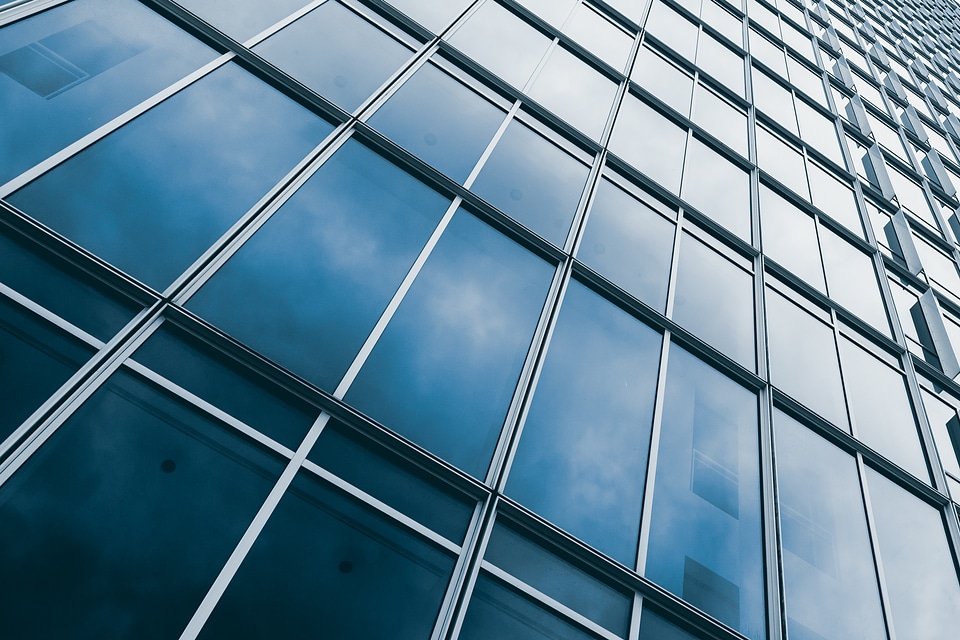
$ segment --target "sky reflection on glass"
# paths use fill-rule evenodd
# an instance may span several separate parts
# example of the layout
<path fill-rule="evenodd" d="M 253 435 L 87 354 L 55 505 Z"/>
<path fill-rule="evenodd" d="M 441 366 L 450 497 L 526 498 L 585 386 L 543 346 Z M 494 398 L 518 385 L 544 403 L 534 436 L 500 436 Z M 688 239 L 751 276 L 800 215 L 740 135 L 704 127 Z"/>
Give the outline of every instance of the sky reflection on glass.
<path fill-rule="evenodd" d="M 227 332 L 319 386 L 333 391 L 447 208 L 449 201 L 356 141 L 349 141 L 328 160 L 188 303 L 188 307 Z"/>
<path fill-rule="evenodd" d="M 241 43 L 309 3 L 309 0 L 272 0 L 268 2 L 258 2 L 251 0 L 243 0 L 239 2 L 232 2 L 221 0 L 183 0 L 177 2 Z"/>
<path fill-rule="evenodd" d="M 553 273 L 553 267 L 463 210 L 456 214 L 344 399 L 381 423 L 473 475 L 482 477 L 491 457 Z"/>
<path fill-rule="evenodd" d="M 757 397 L 675 345 L 671 345 L 650 527 L 645 576 L 755 640 L 766 637 L 760 509 L 757 408 Z"/>
<path fill-rule="evenodd" d="M 661 339 L 659 334 L 575 281 L 570 284 L 523 430 L 506 488 L 506 494 L 629 567 L 635 563 Z"/>
<path fill-rule="evenodd" d="M 18 587 L 4 590 L 4 634 L 16 638 L 91 637 L 102 638 L 171 638 L 180 634 L 280 473 L 281 463 L 213 422 L 122 371 L 88 400 L 0 491 L 0 573 Z"/>
<path fill-rule="evenodd" d="M 211 60 L 215 55 L 213 51 L 137 2 L 126 0 L 81 0 L 69 3 L 0 29 L 0 113 L 4 114 L 4 126 L 0 127 L 0 179 L 2 184 Z M 84 73 L 80 76 L 57 63 L 50 62 L 51 56 L 62 58 Z"/>
<path fill-rule="evenodd" d="M 25 212 L 147 284 L 162 291 L 333 129 L 330 125 L 232 63 L 222 67 L 13 194 L 8 200 Z"/>

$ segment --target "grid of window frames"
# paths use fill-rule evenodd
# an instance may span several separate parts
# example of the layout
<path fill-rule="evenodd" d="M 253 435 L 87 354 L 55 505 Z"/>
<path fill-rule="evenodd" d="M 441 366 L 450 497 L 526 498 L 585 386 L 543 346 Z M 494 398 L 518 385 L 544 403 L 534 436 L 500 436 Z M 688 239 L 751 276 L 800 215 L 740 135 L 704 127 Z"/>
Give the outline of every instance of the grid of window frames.
<path fill-rule="evenodd" d="M 960 461 L 960 10 L 943 0 L 453 0 L 285 0 L 274 2 L 194 0 L 30 0 L 0 4 L 0 517 L 0 605 L 5 637 L 335 637 L 423 639 L 553 638 L 606 640 L 954 638 L 959 623 Z"/>

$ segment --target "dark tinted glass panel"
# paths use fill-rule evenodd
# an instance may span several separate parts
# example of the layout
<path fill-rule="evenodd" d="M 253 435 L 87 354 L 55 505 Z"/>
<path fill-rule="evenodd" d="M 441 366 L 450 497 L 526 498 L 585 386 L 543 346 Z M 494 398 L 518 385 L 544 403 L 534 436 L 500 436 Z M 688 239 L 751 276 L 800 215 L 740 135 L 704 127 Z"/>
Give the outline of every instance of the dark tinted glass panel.
<path fill-rule="evenodd" d="M 585 632 L 575 625 L 509 589 L 483 573 L 476 582 L 459 640 L 489 640 L 494 637 L 500 640 L 594 640 L 594 636 Z"/>
<path fill-rule="evenodd" d="M 111 291 L 105 286 L 85 276 L 66 262 L 34 246 L 30 246 L 0 233 L 0 282 L 47 308 L 73 324 L 106 342 L 121 329 L 135 314 L 139 306 Z"/>
<path fill-rule="evenodd" d="M 645 608 L 642 613 L 639 635 L 639 640 L 697 640 L 697 637 L 677 627 L 652 611 Z"/>
<path fill-rule="evenodd" d="M 626 637 L 628 630 L 632 597 L 614 589 L 597 578 L 567 562 L 508 526 L 498 523 L 492 534 L 485 552 L 485 560 L 510 573 L 526 583 L 622 637 Z"/>
<path fill-rule="evenodd" d="M 297 477 L 271 517 L 201 633 L 200 638 L 391 638 L 415 640 L 429 638 L 455 559 L 385 517 L 303 473 Z"/>
<path fill-rule="evenodd" d="M 252 0 L 243 0 L 239 2 L 233 2 L 221 0 L 183 0 L 180 4 L 240 42 L 244 41 L 259 33 L 309 3 L 308 0 L 272 0 L 266 3 Z"/>
<path fill-rule="evenodd" d="M 454 542 L 462 542 L 475 505 L 446 491 L 424 473 L 416 471 L 412 466 L 364 441 L 343 424 L 331 420 L 324 428 L 317 443 L 309 455 L 309 459 L 344 479 L 365 492 L 415 519 Z"/>
<path fill-rule="evenodd" d="M 433 65 L 427 64 L 416 72 L 369 120 L 370 124 L 412 153 L 418 156 L 458 182 L 464 181 L 479 159 L 504 117 L 503 111 Z"/>
<path fill-rule="evenodd" d="M 668 369 L 650 528 L 650 541 L 646 562 L 647 577 L 755 640 L 766 637 L 760 512 L 757 410 L 757 397 L 676 346 L 671 346 Z"/>
<path fill-rule="evenodd" d="M 336 1 L 327 2 L 256 47 L 255 51 L 291 75 L 347 111 L 353 111 L 412 55 L 409 49 Z"/>
<path fill-rule="evenodd" d="M 197 339 L 167 323 L 154 333 L 134 354 L 134 359 L 187 390 L 290 448 L 295 449 L 320 412 L 294 396 Z"/>
<path fill-rule="evenodd" d="M 673 247 L 674 225 L 645 204 L 607 180 L 603 180 L 598 187 L 578 252 L 579 259 L 652 307 L 662 312 L 665 304 Z"/>
<path fill-rule="evenodd" d="M 940 513 L 871 469 L 867 469 L 867 478 L 880 552 L 880 563 L 883 568 L 894 628 L 898 638 L 923 638 L 927 640 L 952 640 L 960 623 L 960 589 L 954 561 L 947 542 Z"/>
<path fill-rule="evenodd" d="M 738 267 L 715 251 L 688 234 L 684 234 L 681 240 L 676 290 L 672 315 L 677 322 L 751 370 L 755 368 L 753 282 L 751 274 Z"/>
<path fill-rule="evenodd" d="M 346 396 L 346 400 L 389 427 L 475 476 L 482 476 L 492 454 L 553 273 L 552 267 L 464 211 L 456 214 Z"/>
<path fill-rule="evenodd" d="M 567 291 L 515 457 L 506 490 L 508 495 L 621 562 L 632 567 L 635 562 L 661 340 L 661 336 L 574 280 Z"/>
<path fill-rule="evenodd" d="M 4 634 L 11 638 L 70 637 L 124 638 L 171 638 L 180 634 L 274 483 L 282 468 L 280 462 L 212 422 L 131 376 L 117 374 L 82 406 L 0 491 L 0 567 L 5 578 L 18 586 L 4 591 Z"/>
<path fill-rule="evenodd" d="M 159 290 L 173 281 L 330 131 L 332 126 L 236 66 L 226 65 L 10 196 L 10 202 L 47 225 Z"/>
<path fill-rule="evenodd" d="M 214 52 L 138 3 L 128 0 L 82 0 L 65 4 L 31 18 L 0 29 L 0 113 L 4 114 L 4 126 L 0 128 L 0 185 L 214 58 Z"/>
<path fill-rule="evenodd" d="M 775 412 L 775 418 L 784 578 L 788 630 L 791 638 L 821 638 L 825 640 L 868 640 L 886 637 L 871 547 L 855 460 L 783 413 Z"/>
<path fill-rule="evenodd" d="M 224 330 L 325 389 L 334 389 L 434 229 L 449 201 L 358 143 L 348 142 L 304 184 L 187 305 Z"/>
<path fill-rule="evenodd" d="M 0 444 L 26 419 L 93 354 L 95 350 L 3 297 L 0 297 L 0 391 L 0 408 Z"/>
<path fill-rule="evenodd" d="M 588 172 L 586 166 L 520 122 L 514 120 L 505 131 L 471 188 L 476 193 L 556 245 L 562 246 L 577 208 Z"/>

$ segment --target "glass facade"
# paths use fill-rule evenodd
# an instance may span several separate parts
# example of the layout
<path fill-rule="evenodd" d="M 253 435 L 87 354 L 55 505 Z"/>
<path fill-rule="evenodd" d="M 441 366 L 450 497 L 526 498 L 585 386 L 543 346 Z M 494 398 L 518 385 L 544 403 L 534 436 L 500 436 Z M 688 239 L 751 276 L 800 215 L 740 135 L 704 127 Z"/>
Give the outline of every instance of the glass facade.
<path fill-rule="evenodd" d="M 3 638 L 243 638 L 709 640 L 952 640 L 960 622 L 960 7 L 948 0 L 242 0 L 0 0 L 0 616 Z"/>

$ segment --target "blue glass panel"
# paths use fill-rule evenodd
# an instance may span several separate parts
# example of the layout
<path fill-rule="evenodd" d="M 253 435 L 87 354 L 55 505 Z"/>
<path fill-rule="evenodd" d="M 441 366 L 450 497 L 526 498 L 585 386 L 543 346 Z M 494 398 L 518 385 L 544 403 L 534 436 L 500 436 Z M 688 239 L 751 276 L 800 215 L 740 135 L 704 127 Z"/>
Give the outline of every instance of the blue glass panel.
<path fill-rule="evenodd" d="M 631 568 L 635 562 L 661 340 L 660 335 L 575 281 L 569 286 L 523 430 L 505 493 Z"/>
<path fill-rule="evenodd" d="M 658 311 L 664 312 L 670 272 L 675 225 L 657 213 L 646 203 L 634 197 L 607 180 L 603 180 L 598 186 L 577 255 L 580 260 Z"/>
<path fill-rule="evenodd" d="M 775 412 L 775 419 L 785 597 L 788 629 L 791 637 L 831 640 L 870 640 L 886 638 L 874 563 L 855 460 L 783 413 Z"/>
<path fill-rule="evenodd" d="M 456 214 L 344 399 L 390 428 L 475 476 L 482 476 L 489 463 L 553 273 L 553 267 L 462 210 Z"/>
<path fill-rule="evenodd" d="M 476 193 L 556 245 L 562 246 L 577 208 L 589 168 L 520 122 L 514 120 L 505 131 L 471 188 Z"/>
<path fill-rule="evenodd" d="M 192 310 L 244 342 L 321 387 L 333 391 L 442 216 L 449 201 L 357 142 L 350 141 L 334 154 L 186 305 Z"/>
<path fill-rule="evenodd" d="M 623 101 L 610 142 L 609 150 L 675 194 L 679 191 L 686 141 L 686 130 L 679 128 L 645 103 L 629 94 Z"/>
<path fill-rule="evenodd" d="M 216 638 L 388 638 L 402 640 L 421 640 L 429 637 L 454 564 L 454 558 L 378 513 L 301 472 L 279 504 L 199 636 L 205 640 Z"/>
<path fill-rule="evenodd" d="M 690 140 L 684 165 L 681 197 L 702 212 L 744 240 L 749 241 L 751 237 L 750 192 L 750 175 L 697 139 Z"/>
<path fill-rule="evenodd" d="M 761 535 L 757 411 L 757 397 L 674 345 L 670 351 L 650 527 L 650 540 L 646 561 L 646 576 L 694 605 L 755 640 L 766 638 L 763 556 Z"/>
<path fill-rule="evenodd" d="M 238 41 L 242 42 L 259 33 L 309 3 L 309 0 L 272 0 L 268 2 L 258 2 L 254 0 L 181 0 L 180 4 Z"/>
<path fill-rule="evenodd" d="M 370 124 L 409 151 L 432 165 L 458 182 L 465 180 L 497 130 L 505 115 L 503 111 L 432 64 L 427 64 L 416 72 L 369 120 Z"/>
<path fill-rule="evenodd" d="M 409 49 L 338 2 L 327 2 L 254 48 L 254 51 L 347 111 L 353 111 L 379 87 L 412 55 Z"/>
<path fill-rule="evenodd" d="M 4 635 L 11 638 L 178 638 L 283 469 L 281 462 L 199 414 L 130 375 L 120 372 L 95 393 L 0 490 L 0 573 L 17 589 L 4 589 Z"/>
<path fill-rule="evenodd" d="M 330 125 L 235 65 L 226 65 L 13 194 L 8 201 L 42 222 L 156 289 L 164 289 L 333 129 Z"/>
<path fill-rule="evenodd" d="M 79 0 L 67 3 L 28 19 L 9 25 L 0 30 L 0 110 L 5 124 L 0 128 L 0 185 L 211 60 L 216 55 L 213 51 L 137 2 L 129 0 Z"/>
<path fill-rule="evenodd" d="M 0 297 L 0 402 L 0 444 L 27 418 L 93 354 L 94 350 L 90 347 L 4 298 Z"/>
<path fill-rule="evenodd" d="M 460 15 L 469 3 L 468 0 L 446 0 L 440 3 L 433 0 L 389 0 L 389 4 L 393 5 L 421 24 L 436 33 L 441 31 L 455 18 Z"/>
<path fill-rule="evenodd" d="M 648 608 L 644 608 L 641 619 L 639 640 L 697 640 L 697 637 L 686 631 L 681 629 L 668 621 Z"/>

